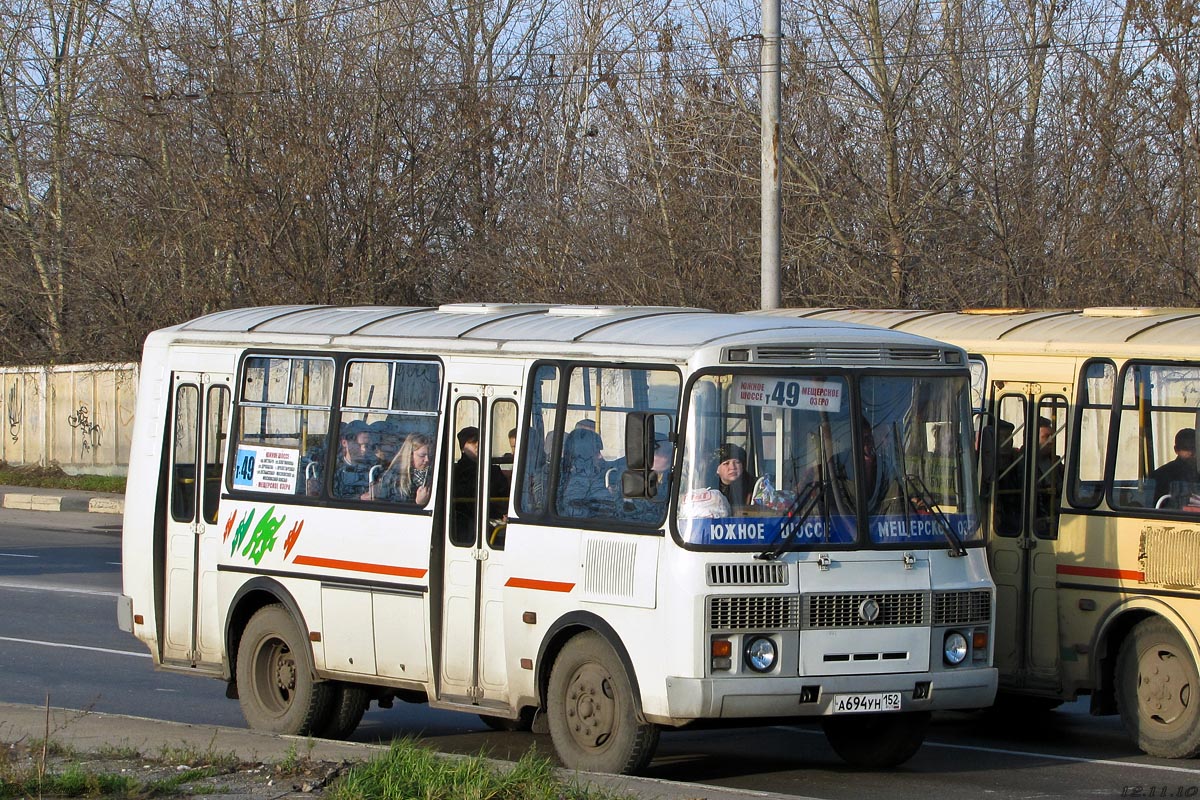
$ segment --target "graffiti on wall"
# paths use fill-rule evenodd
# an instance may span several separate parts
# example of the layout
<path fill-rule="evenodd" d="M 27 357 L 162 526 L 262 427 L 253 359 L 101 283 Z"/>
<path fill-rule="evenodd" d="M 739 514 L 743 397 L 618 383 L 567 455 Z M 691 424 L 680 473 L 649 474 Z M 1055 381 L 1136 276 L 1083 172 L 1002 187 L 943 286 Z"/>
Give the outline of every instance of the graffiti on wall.
<path fill-rule="evenodd" d="M 100 446 L 100 436 L 101 426 L 89 420 L 89 411 L 87 405 L 81 405 L 75 413 L 68 417 L 68 424 L 81 432 L 81 456 L 86 456 L 92 449 Z"/>
<path fill-rule="evenodd" d="M 8 396 L 7 412 L 9 429 L 9 435 L 13 443 L 18 442 L 21 423 L 21 401 L 18 383 L 15 380 L 9 391 Z"/>

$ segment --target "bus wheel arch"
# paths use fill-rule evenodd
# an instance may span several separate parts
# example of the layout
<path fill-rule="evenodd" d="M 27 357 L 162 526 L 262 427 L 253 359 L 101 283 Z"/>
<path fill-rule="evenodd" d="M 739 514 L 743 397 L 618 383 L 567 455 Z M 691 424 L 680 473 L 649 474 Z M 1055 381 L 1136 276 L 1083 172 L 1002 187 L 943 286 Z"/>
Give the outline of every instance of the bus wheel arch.
<path fill-rule="evenodd" d="M 546 709 L 547 694 L 553 665 L 562 649 L 572 637 L 591 632 L 598 634 L 612 647 L 622 664 L 631 684 L 638 720 L 645 721 L 642 710 L 640 686 L 628 652 L 619 636 L 609 623 L 597 615 L 588 612 L 576 611 L 562 616 L 551 625 L 541 643 L 537 659 L 537 694 L 542 710 Z"/>
<path fill-rule="evenodd" d="M 572 621 L 563 618 L 546 638 L 540 659 L 539 686 L 548 727 L 555 750 L 566 767 L 577 770 L 627 774 L 639 772 L 648 764 L 657 746 L 660 727 L 644 719 L 635 675 L 625 649 L 609 626 L 600 630 L 578 619 Z"/>
<path fill-rule="evenodd" d="M 1140 597 L 1112 609 L 1104 621 L 1099 624 L 1090 650 L 1094 654 L 1090 669 L 1090 683 L 1094 688 L 1091 703 L 1091 713 L 1099 715 L 1118 714 L 1117 701 L 1117 663 L 1121 647 L 1136 626 L 1144 621 L 1157 617 L 1162 618 L 1179 632 L 1194 661 L 1200 665 L 1200 653 L 1187 625 L 1171 607 L 1154 598 Z"/>
<path fill-rule="evenodd" d="M 243 632 L 252 617 L 263 607 L 274 604 L 282 605 L 298 626 L 302 626 L 303 617 L 299 605 L 289 591 L 280 583 L 269 578 L 258 577 L 249 581 L 239 588 L 230 604 L 225 623 L 226 660 L 224 666 L 230 686 L 227 696 L 235 700 L 238 696 L 236 666 Z M 306 661 L 313 680 L 317 678 L 310 649 Z"/>
<path fill-rule="evenodd" d="M 1200 752 L 1200 673 L 1193 645 L 1185 629 L 1167 615 L 1138 610 L 1121 616 L 1112 634 L 1106 638 L 1106 661 L 1104 678 L 1108 680 L 1115 706 L 1129 735 L 1144 752 L 1162 758 L 1190 758 Z"/>
<path fill-rule="evenodd" d="M 242 632 L 234 669 L 239 685 L 239 704 L 250 728 L 285 735 L 321 735 L 330 724 L 336 684 L 315 679 L 307 635 L 295 616 L 279 602 L 260 607 L 250 618 Z"/>

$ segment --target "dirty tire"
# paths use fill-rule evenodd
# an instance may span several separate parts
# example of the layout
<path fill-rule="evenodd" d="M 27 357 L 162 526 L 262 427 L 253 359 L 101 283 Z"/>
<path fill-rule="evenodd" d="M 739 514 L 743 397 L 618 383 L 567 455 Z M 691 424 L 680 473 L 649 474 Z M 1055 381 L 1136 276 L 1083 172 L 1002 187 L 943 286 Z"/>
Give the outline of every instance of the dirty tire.
<path fill-rule="evenodd" d="M 331 698 L 328 718 L 314 728 L 314 735 L 324 738 L 342 740 L 351 736 L 359 724 L 370 702 L 370 693 L 368 687 L 351 683 L 337 682 L 331 684 Z"/>
<path fill-rule="evenodd" d="M 290 614 L 279 604 L 264 606 L 253 615 L 242 633 L 237 656 L 237 680 L 240 704 L 245 718 L 251 728 L 282 734 L 301 735 L 315 734 L 317 724 L 328 718 L 331 695 L 331 686 L 323 682 L 314 682 L 307 652 L 308 643 Z"/>
<path fill-rule="evenodd" d="M 1148 754 L 1165 758 L 1190 758 L 1200 753 L 1200 675 L 1185 643 L 1172 625 L 1159 616 L 1139 622 L 1121 645 L 1116 666 L 1117 702 L 1122 722 L 1138 747 Z"/>
<path fill-rule="evenodd" d="M 824 731 L 831 746 L 842 759 L 853 766 L 869 769 L 885 769 L 895 767 L 909 760 L 921 747 L 931 716 L 929 712 L 902 712 L 874 714 L 851 714 L 823 718 Z"/>
<path fill-rule="evenodd" d="M 614 648 L 598 634 L 588 631 L 568 641 L 554 662 L 549 682 L 547 712 L 551 737 L 557 754 L 565 766 L 575 770 L 624 774 L 636 773 L 648 764 L 657 746 L 659 732 L 658 726 L 638 720 L 631 682 Z"/>

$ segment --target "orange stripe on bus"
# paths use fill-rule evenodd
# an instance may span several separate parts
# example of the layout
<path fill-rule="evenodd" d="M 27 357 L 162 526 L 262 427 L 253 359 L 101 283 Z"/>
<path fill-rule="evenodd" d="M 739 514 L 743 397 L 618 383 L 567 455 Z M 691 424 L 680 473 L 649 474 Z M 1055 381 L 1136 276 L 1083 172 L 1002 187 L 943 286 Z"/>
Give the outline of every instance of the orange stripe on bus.
<path fill-rule="evenodd" d="M 293 563 L 300 565 L 338 569 L 357 572 L 415 578 L 423 578 L 427 573 L 427 569 L 386 565 L 310 556 L 298 555 Z"/>
<path fill-rule="evenodd" d="M 1132 570 L 1124 570 L 1105 568 L 1063 565 L 1059 564 L 1056 573 L 1064 575 L 1075 575 L 1091 577 L 1139 581 L 1144 581 L 1144 572 Z"/>
<path fill-rule="evenodd" d="M 522 588 L 555 592 L 571 592 L 575 584 L 571 583 L 512 577 L 505 583 L 505 587 Z"/>

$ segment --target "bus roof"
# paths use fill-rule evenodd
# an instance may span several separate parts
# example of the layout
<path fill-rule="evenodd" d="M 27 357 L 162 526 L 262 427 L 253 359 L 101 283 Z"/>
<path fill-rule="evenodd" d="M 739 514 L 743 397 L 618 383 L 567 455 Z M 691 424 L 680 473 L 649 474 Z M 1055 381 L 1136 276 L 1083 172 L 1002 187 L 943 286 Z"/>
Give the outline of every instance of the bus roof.
<path fill-rule="evenodd" d="M 1196 341 L 1200 336 L 1200 308 L 1122 307 L 1096 307 L 1072 310 L 981 309 L 958 312 L 832 308 L 792 308 L 750 314 L 786 316 L 800 319 L 863 323 L 951 342 L 971 352 L 1095 355 L 1117 351 L 1123 354 L 1192 357 L 1196 355 Z"/>
<path fill-rule="evenodd" d="M 895 358 L 895 352 L 923 351 L 925 363 L 955 363 L 941 355 L 946 346 L 914 335 L 877 329 L 855 322 L 826 319 L 814 320 L 718 313 L 698 308 L 480 303 L 444 305 L 440 307 L 330 306 L 301 305 L 246 308 L 216 312 L 151 334 L 154 343 L 177 342 L 305 347 L 334 344 L 359 349 L 395 347 L 399 339 L 407 346 L 462 352 L 626 355 L 684 361 L 701 348 L 772 343 L 810 344 L 824 352 L 808 357 L 811 362 L 836 357 L 837 346 L 861 349 L 868 346 L 887 348 L 881 357 Z"/>

